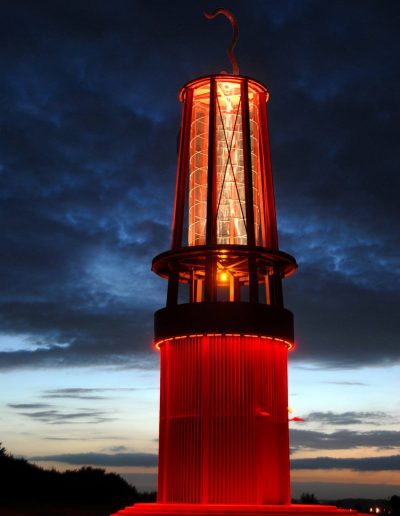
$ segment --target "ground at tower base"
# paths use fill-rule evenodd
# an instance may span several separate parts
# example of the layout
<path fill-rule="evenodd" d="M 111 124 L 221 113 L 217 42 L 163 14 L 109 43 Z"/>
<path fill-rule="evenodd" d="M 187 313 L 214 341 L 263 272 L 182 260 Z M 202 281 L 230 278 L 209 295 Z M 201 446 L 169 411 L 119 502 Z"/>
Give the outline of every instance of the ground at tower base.
<path fill-rule="evenodd" d="M 350 509 L 340 509 L 334 506 L 328 505 L 307 505 L 303 504 L 277 505 L 254 505 L 210 504 L 158 504 L 137 504 L 119 511 L 110 516 L 140 516 L 155 515 L 159 516 L 164 515 L 191 516 L 189 515 L 204 516 L 214 515 L 219 516 L 251 516 L 255 515 L 260 516 L 305 516 L 310 515 L 317 516 L 322 515 L 329 516 L 349 514 L 358 514 L 357 511 Z"/>

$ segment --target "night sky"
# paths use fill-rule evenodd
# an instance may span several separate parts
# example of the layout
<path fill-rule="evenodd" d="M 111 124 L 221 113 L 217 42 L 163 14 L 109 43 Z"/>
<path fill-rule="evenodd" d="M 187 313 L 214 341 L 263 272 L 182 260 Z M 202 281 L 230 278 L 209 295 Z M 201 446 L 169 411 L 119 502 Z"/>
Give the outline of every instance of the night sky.
<path fill-rule="evenodd" d="M 399 491 L 400 479 L 400 325 L 399 236 L 400 2 L 387 0 L 290 0 L 209 2 L 101 0 L 2 0 L 0 24 L 0 176 L 1 180 L 0 309 L 0 439 L 10 452 L 59 469 L 90 464 L 120 472 L 140 487 L 154 487 L 157 460 L 158 408 L 158 355 L 152 348 L 153 311 L 165 305 L 166 283 L 150 272 L 151 257 L 169 248 L 176 161 L 176 143 L 180 120 L 179 87 L 198 76 L 231 69 L 226 54 L 232 28 L 223 16 L 207 22 L 202 13 L 221 6 L 231 9 L 238 20 L 240 36 L 236 52 L 241 72 L 266 84 L 270 90 L 269 115 L 271 148 L 281 249 L 297 257 L 299 272 L 284 282 L 285 304 L 295 314 L 296 350 L 290 354 L 290 406 L 306 422 L 291 424 L 293 494 L 311 489 L 318 496 L 388 496 Z"/>

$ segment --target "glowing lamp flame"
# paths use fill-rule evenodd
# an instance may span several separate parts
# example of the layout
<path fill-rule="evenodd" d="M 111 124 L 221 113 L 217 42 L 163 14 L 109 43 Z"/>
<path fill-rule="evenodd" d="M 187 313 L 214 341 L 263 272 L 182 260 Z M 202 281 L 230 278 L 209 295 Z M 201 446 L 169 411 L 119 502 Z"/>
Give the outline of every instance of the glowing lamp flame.
<path fill-rule="evenodd" d="M 219 273 L 219 277 L 218 278 L 219 282 L 223 283 L 227 283 L 229 278 L 228 277 L 228 273 L 225 271 L 223 271 Z"/>

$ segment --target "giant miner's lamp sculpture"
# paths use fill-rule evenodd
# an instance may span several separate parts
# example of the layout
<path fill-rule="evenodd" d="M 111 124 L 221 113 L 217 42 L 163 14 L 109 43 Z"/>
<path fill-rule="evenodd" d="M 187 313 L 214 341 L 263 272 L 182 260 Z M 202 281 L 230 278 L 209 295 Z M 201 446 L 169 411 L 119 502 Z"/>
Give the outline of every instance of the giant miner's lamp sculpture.
<path fill-rule="evenodd" d="M 118 515 L 178 514 L 261 515 L 275 513 L 333 513 L 339 511 L 333 507 L 290 505 L 287 367 L 287 353 L 293 346 L 293 315 L 283 305 L 282 279 L 292 274 L 297 266 L 293 257 L 279 250 L 267 123 L 268 89 L 258 81 L 240 75 L 232 52 L 237 34 L 236 24 L 230 11 L 219 9 L 209 17 L 222 13 L 232 21 L 235 34 L 229 53 L 233 66 L 233 73 L 207 76 L 191 81 L 182 88 L 180 94 L 183 110 L 180 135 L 171 249 L 153 258 L 152 271 L 168 280 L 167 306 L 155 313 L 155 346 L 160 350 L 161 364 L 158 499 L 156 504 L 138 504 L 120 511 Z"/>

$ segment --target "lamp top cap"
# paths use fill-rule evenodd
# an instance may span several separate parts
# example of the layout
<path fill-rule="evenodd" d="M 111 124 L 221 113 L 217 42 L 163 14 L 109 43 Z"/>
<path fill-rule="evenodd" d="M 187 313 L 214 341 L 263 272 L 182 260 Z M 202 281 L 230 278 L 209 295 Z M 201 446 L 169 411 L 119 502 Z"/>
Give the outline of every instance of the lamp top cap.
<path fill-rule="evenodd" d="M 267 102 L 269 99 L 269 90 L 264 84 L 250 77 L 240 75 L 222 74 L 212 74 L 210 75 L 202 76 L 191 80 L 182 86 L 179 95 L 180 102 L 183 102 L 187 91 L 191 89 L 194 90 L 204 87 L 209 90 L 210 80 L 213 79 L 218 83 L 235 83 L 240 84 L 247 82 L 249 90 L 250 90 L 260 93 L 264 93 Z"/>

